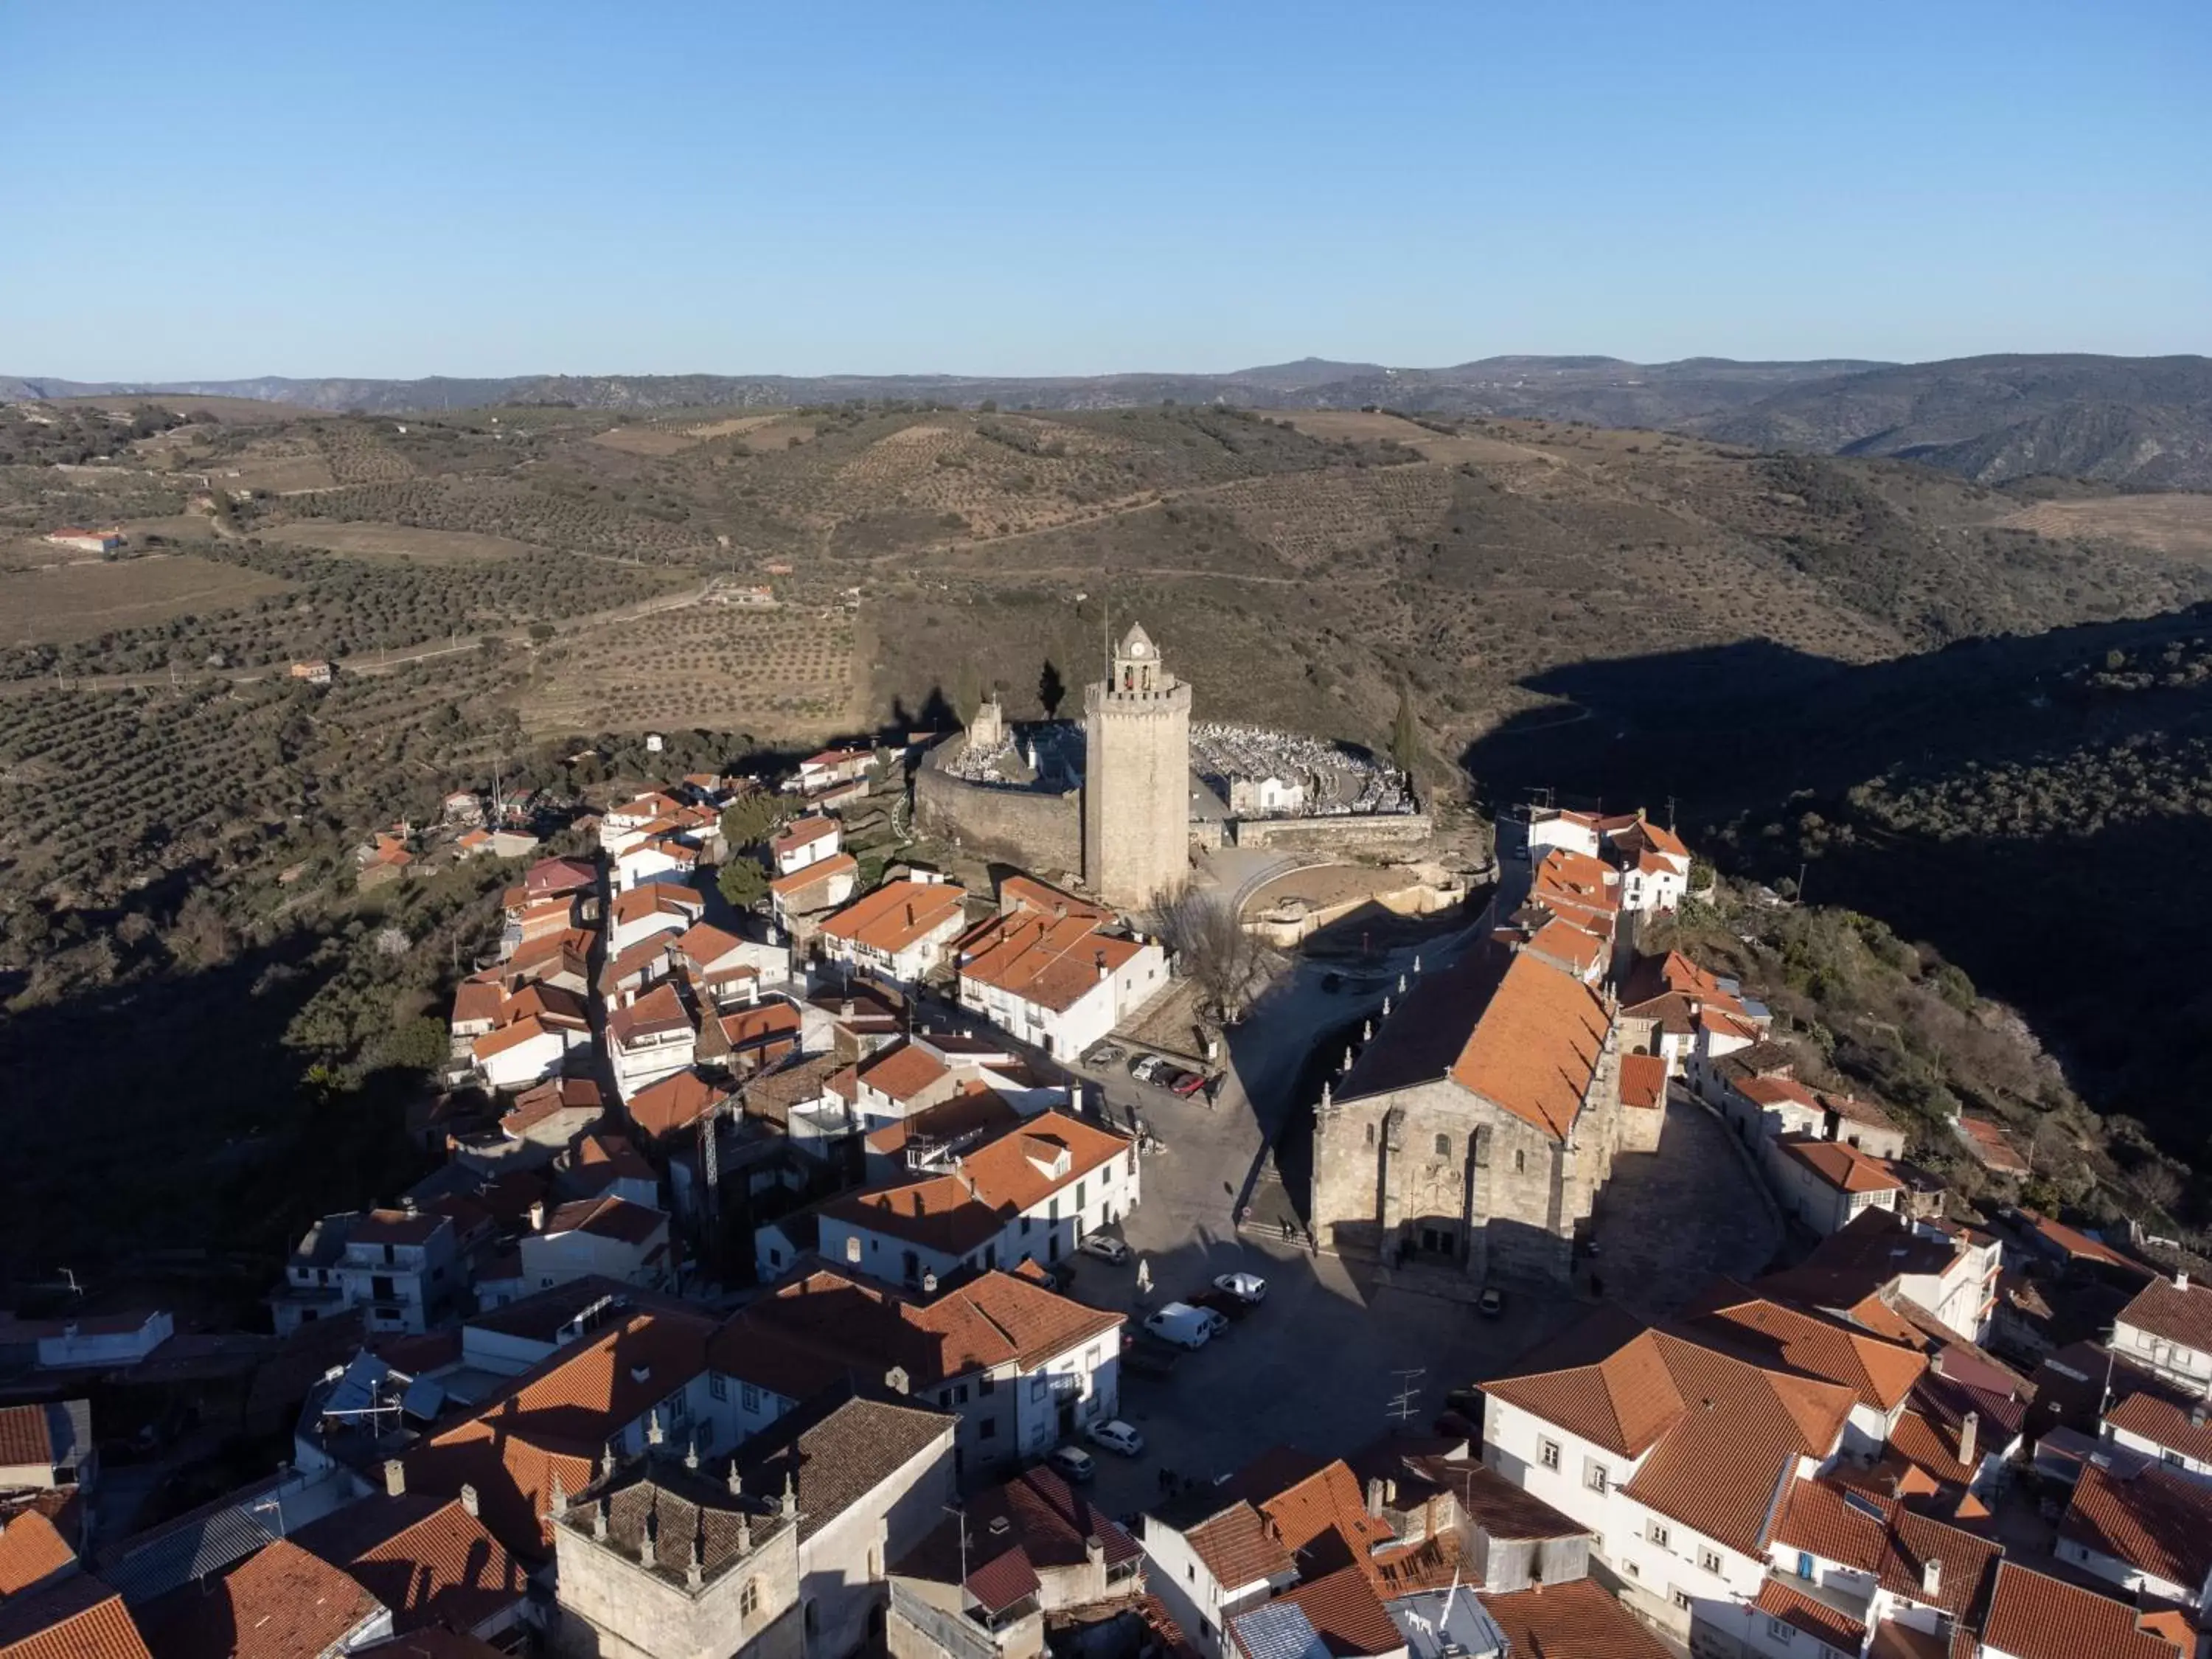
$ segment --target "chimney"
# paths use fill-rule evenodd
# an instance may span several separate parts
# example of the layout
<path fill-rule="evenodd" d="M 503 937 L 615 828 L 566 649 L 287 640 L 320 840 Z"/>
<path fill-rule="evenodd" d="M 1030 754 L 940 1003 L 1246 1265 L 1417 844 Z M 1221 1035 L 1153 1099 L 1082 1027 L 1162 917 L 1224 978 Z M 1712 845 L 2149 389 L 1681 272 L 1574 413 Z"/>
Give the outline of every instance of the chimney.
<path fill-rule="evenodd" d="M 477 1490 L 472 1484 L 462 1483 L 459 1491 L 459 1499 L 466 1513 L 473 1518 L 479 1515 L 479 1500 Z"/>
<path fill-rule="evenodd" d="M 1922 1588 L 1924 1595 L 1933 1595 L 1941 1592 L 1942 1566 L 1940 1559 L 1932 1558 L 1923 1562 L 1922 1569 Z"/>
<path fill-rule="evenodd" d="M 2190 1420 L 2192 1427 L 2203 1428 L 2208 1420 L 2208 1409 L 2205 1402 L 2200 1400 L 2192 1404 L 2190 1412 Z M 2057 1402 L 2053 1401 L 2054 1409 Z"/>
<path fill-rule="evenodd" d="M 894 1366 L 886 1372 L 884 1378 L 885 1386 L 891 1393 L 902 1396 L 909 1393 L 909 1376 L 902 1367 Z"/>
<path fill-rule="evenodd" d="M 1095 964 L 1097 979 L 1103 981 L 1109 977 L 1109 971 L 1106 954 L 1102 950 L 1095 952 Z"/>
<path fill-rule="evenodd" d="M 387 1495 L 394 1498 L 404 1496 L 406 1488 L 404 1466 L 398 1459 L 386 1460 L 384 1466 L 385 1487 Z"/>
<path fill-rule="evenodd" d="M 547 1210 L 545 1203 L 542 1200 L 532 1202 L 528 1212 L 529 1226 L 532 1232 L 543 1232 L 545 1224 Z"/>
<path fill-rule="evenodd" d="M 933 1269 L 926 1269 L 921 1276 L 921 1287 L 925 1295 L 933 1295 L 936 1292 L 939 1282 L 938 1278 Z"/>
<path fill-rule="evenodd" d="M 2174 1287 L 2179 1291 L 2185 1291 L 2190 1288 L 2188 1273 L 2185 1271 L 2176 1271 L 2173 1280 Z"/>
<path fill-rule="evenodd" d="M 1085 1537 L 1085 1548 L 1086 1565 L 1094 1568 L 1103 1567 L 1105 1560 L 1104 1547 L 1101 1539 L 1096 1534 Z"/>
<path fill-rule="evenodd" d="M 1370 1477 L 1366 1483 L 1366 1510 L 1370 1516 L 1379 1517 L 1382 1515 L 1386 1504 L 1386 1494 L 1385 1482 L 1379 1477 Z"/>
<path fill-rule="evenodd" d="M 1971 1471 L 1975 1466 L 1978 1425 L 1978 1413 L 1970 1411 L 1964 1415 L 1960 1431 L 1959 1461 Z"/>

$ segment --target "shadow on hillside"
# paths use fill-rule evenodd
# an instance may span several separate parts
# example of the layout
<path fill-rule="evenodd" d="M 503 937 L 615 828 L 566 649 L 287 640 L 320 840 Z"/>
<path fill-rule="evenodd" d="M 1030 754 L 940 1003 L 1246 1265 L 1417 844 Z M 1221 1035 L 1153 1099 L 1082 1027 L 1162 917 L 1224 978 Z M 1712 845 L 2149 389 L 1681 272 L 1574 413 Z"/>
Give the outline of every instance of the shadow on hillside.
<path fill-rule="evenodd" d="M 410 1178 L 402 1112 L 420 1077 L 377 1074 L 354 1092 L 320 1101 L 300 1087 L 307 1058 L 283 1045 L 284 1030 L 326 976 L 311 961 L 320 939 L 298 932 L 213 968 L 143 976 L 52 1004 L 20 1010 L 0 1024 L 0 1285 L 51 1276 L 60 1264 L 84 1272 L 157 1251 L 173 1261 L 210 1253 L 281 1251 L 313 1216 L 387 1196 Z"/>
<path fill-rule="evenodd" d="M 2201 817 L 2142 816 L 2054 838 L 1951 836 L 1872 826 L 1847 798 L 1851 787 L 1881 775 L 1929 778 L 2212 726 L 2212 687 L 2100 692 L 2074 673 L 2116 649 L 2134 655 L 2212 630 L 2212 605 L 2166 616 L 1960 642 L 1937 652 L 1864 666 L 1838 664 L 1765 641 L 1561 666 L 1523 683 L 1568 705 L 1528 712 L 1475 741 L 1461 757 L 1486 805 L 1498 811 L 1548 787 L 1562 804 L 1674 812 L 1696 852 L 1729 869 L 1771 880 L 1806 870 L 1809 898 L 1871 913 L 1962 966 L 1984 992 L 2021 1008 L 2094 1107 L 2142 1116 L 2173 1151 L 2194 1158 L 2205 1146 L 2171 1085 L 2212 1063 L 2212 998 L 2186 969 L 2212 921 L 2212 866 Z M 1850 843 L 1805 848 L 1796 829 L 1805 813 L 1859 829 Z"/>

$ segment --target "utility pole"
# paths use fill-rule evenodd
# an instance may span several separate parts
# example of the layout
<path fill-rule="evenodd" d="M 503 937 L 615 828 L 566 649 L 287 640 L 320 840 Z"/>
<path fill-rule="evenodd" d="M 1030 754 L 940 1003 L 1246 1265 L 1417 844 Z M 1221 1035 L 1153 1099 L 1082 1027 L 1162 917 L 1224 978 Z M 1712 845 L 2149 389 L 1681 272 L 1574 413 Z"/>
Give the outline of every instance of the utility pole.
<path fill-rule="evenodd" d="M 1803 907 L 1805 902 L 1804 891 L 1806 877 L 1808 866 L 1808 862 L 1802 860 L 1797 884 L 1796 902 L 1800 908 Z"/>

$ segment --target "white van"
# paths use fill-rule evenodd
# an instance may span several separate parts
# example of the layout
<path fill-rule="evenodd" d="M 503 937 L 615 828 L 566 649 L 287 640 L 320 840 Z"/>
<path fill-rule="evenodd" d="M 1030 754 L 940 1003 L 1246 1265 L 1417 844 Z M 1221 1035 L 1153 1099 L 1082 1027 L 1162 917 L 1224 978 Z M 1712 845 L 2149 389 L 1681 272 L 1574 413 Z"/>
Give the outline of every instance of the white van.
<path fill-rule="evenodd" d="M 1194 1350 L 1204 1346 L 1214 1333 L 1214 1316 L 1208 1311 L 1182 1302 L 1170 1302 L 1144 1320 L 1144 1329 L 1159 1340 L 1185 1349 Z"/>

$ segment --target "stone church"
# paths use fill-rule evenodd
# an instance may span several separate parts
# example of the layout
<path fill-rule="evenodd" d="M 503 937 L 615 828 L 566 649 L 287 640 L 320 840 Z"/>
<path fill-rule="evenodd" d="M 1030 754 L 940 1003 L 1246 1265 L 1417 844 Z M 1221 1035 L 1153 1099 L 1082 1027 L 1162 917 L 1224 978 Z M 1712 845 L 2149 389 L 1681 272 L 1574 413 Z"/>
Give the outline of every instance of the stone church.
<path fill-rule="evenodd" d="M 1620 1143 L 1620 1039 L 1610 999 L 1541 958 L 1489 940 L 1447 969 L 1426 975 L 1385 1019 L 1349 1070 L 1324 1094 L 1315 1127 L 1311 1217 L 1318 1235 L 1340 1251 L 1449 1265 L 1479 1280 L 1492 1274 L 1568 1283 L 1577 1225 L 1589 1216 Z"/>
<path fill-rule="evenodd" d="M 1193 690 L 1169 672 L 1142 625 L 1133 625 L 1112 654 L 1108 678 L 1085 689 L 1085 764 L 1082 805 L 1083 874 L 1085 884 L 1108 904 L 1126 910 L 1143 910 L 1185 881 L 1189 866 L 1191 779 L 1189 730 Z"/>

